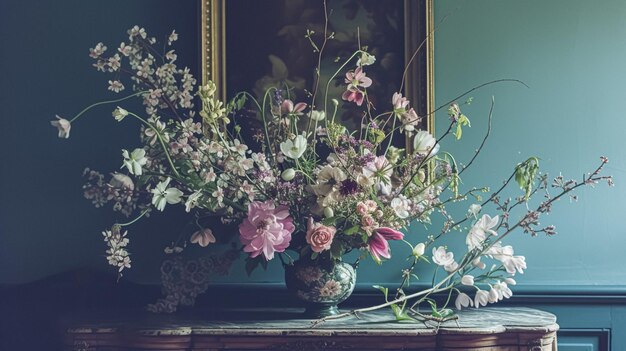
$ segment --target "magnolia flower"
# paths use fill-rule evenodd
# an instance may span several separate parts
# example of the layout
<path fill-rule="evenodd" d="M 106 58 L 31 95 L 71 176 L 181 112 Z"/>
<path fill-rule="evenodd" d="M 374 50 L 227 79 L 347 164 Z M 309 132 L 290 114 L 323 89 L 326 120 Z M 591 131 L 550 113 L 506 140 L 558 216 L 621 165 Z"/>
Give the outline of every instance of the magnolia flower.
<path fill-rule="evenodd" d="M 325 250 L 329 250 L 333 241 L 334 236 L 336 232 L 336 228 L 331 226 L 326 226 L 321 223 L 315 223 L 312 217 L 309 217 L 306 235 L 306 239 L 307 243 L 311 246 L 312 251 L 319 253 Z"/>
<path fill-rule="evenodd" d="M 289 210 L 287 206 L 277 206 L 271 201 L 262 202 L 256 201 L 248 204 L 248 215 L 239 226 L 240 240 L 244 246 L 243 251 L 250 253 L 251 259 L 262 254 L 267 261 L 273 259 L 275 252 L 283 252 L 288 247 L 291 240 L 291 235 L 295 229 L 292 218 L 289 215 Z"/>
<path fill-rule="evenodd" d="M 403 195 L 399 195 L 399 196 L 393 199 L 390 204 L 391 207 L 399 218 L 405 219 L 409 216 L 410 204 L 409 200 Z"/>
<path fill-rule="evenodd" d="M 196 231 L 191 237 L 190 240 L 191 243 L 196 243 L 202 247 L 206 247 L 210 244 L 216 242 L 216 239 L 211 229 L 207 228 Z"/>
<path fill-rule="evenodd" d="M 467 294 L 463 293 L 459 293 L 455 301 L 455 306 L 457 310 L 461 310 L 462 308 L 467 307 L 473 306 L 473 302 L 472 300 Z"/>
<path fill-rule="evenodd" d="M 146 152 L 143 148 L 137 148 L 130 153 L 127 150 L 123 149 L 122 154 L 124 158 L 123 165 L 122 167 L 126 167 L 132 175 L 142 175 L 142 167 L 146 164 L 148 160 L 145 156 Z"/>
<path fill-rule="evenodd" d="M 368 244 L 370 253 L 373 258 L 377 263 L 381 263 L 381 256 L 388 259 L 391 257 L 390 254 L 388 240 L 403 240 L 404 234 L 396 230 L 389 228 L 385 227 L 381 227 L 376 229 L 369 239 Z"/>
<path fill-rule="evenodd" d="M 171 180 L 169 176 L 165 181 L 158 183 L 155 188 L 151 190 L 152 195 L 153 193 L 152 203 L 159 211 L 163 211 L 166 204 L 175 204 L 180 202 L 183 194 L 179 189 L 173 187 L 167 188 Z"/>
<path fill-rule="evenodd" d="M 440 147 L 436 140 L 430 133 L 426 131 L 420 130 L 415 136 L 413 141 L 414 151 L 419 154 L 430 157 L 436 155 Z"/>
<path fill-rule="evenodd" d="M 489 302 L 489 292 L 482 290 L 479 289 L 476 293 L 474 300 L 474 305 L 477 309 L 481 306 L 486 306 Z"/>
<path fill-rule="evenodd" d="M 118 106 L 112 113 L 112 115 L 116 121 L 122 121 L 129 113 L 128 111 Z"/>
<path fill-rule="evenodd" d="M 470 215 L 474 217 L 474 218 L 478 218 L 477 217 L 480 212 L 482 208 L 483 207 L 479 204 L 472 204 L 471 206 L 470 204 L 468 211 L 468 215 Z"/>
<path fill-rule="evenodd" d="M 365 52 L 362 52 L 360 57 L 358 61 L 357 62 L 357 66 L 364 66 L 371 65 L 376 62 L 376 57 Z"/>
<path fill-rule="evenodd" d="M 499 216 L 491 217 L 485 213 L 474 225 L 470 230 L 466 238 L 466 243 L 470 251 L 476 248 L 481 248 L 483 244 L 487 237 L 487 234 L 496 235 L 498 234 L 491 228 L 495 228 L 499 222 Z"/>
<path fill-rule="evenodd" d="M 310 119 L 311 119 L 315 121 L 321 121 L 325 119 L 326 115 L 325 111 L 322 111 L 312 110 L 310 114 Z"/>
<path fill-rule="evenodd" d="M 71 125 L 70 121 L 67 120 L 56 115 L 57 120 L 54 120 L 50 122 L 52 126 L 56 127 L 58 130 L 58 137 L 61 138 L 69 138 L 70 134 Z"/>
<path fill-rule="evenodd" d="M 196 191 L 190 195 L 185 203 L 185 208 L 186 212 L 190 212 L 193 208 L 197 206 L 198 202 L 202 195 L 202 191 Z"/>
<path fill-rule="evenodd" d="M 290 139 L 280 144 L 280 148 L 283 154 L 288 157 L 293 159 L 297 159 L 301 157 L 305 151 L 307 146 L 307 139 L 303 135 L 299 135 L 293 140 Z"/>
<path fill-rule="evenodd" d="M 474 284 L 474 276 L 470 275 L 464 275 L 461 279 L 461 283 L 464 285 L 469 286 L 473 286 Z"/>
<path fill-rule="evenodd" d="M 437 247 L 439 248 L 433 248 L 432 253 L 432 259 L 434 263 L 440 266 L 445 266 L 454 263 L 454 254 L 451 252 L 446 252 L 446 251 L 445 247 L 441 246 Z"/>

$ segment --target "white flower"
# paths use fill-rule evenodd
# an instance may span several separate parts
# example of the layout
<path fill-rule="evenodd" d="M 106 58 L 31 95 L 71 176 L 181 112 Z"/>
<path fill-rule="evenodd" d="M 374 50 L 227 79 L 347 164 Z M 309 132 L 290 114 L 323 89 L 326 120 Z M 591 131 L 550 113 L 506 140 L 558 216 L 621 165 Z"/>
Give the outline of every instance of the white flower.
<path fill-rule="evenodd" d="M 479 257 L 472 261 L 472 265 L 477 268 L 482 270 L 485 269 L 486 266 L 484 262 L 481 262 L 481 258 Z"/>
<path fill-rule="evenodd" d="M 196 191 L 190 195 L 185 203 L 185 208 L 186 212 L 190 212 L 192 208 L 196 207 L 198 203 L 198 201 L 202 195 L 201 191 Z"/>
<path fill-rule="evenodd" d="M 516 283 L 515 279 L 508 277 L 510 278 L 505 278 L 505 282 L 509 285 L 516 285 Z"/>
<path fill-rule="evenodd" d="M 70 121 L 67 120 L 56 115 L 57 120 L 54 120 L 50 122 L 52 126 L 56 127 L 58 130 L 58 137 L 61 138 L 69 138 L 70 134 L 71 125 Z"/>
<path fill-rule="evenodd" d="M 466 243 L 469 250 L 477 248 L 481 248 L 483 243 L 486 239 L 488 233 L 494 236 L 498 234 L 492 229 L 498 225 L 499 221 L 499 216 L 491 217 L 485 213 L 474 225 L 470 230 L 466 238 Z"/>
<path fill-rule="evenodd" d="M 326 115 L 325 111 L 321 111 L 313 110 L 310 113 L 310 119 L 311 119 L 315 121 L 321 121 L 325 119 Z"/>
<path fill-rule="evenodd" d="M 413 248 L 412 253 L 415 257 L 419 257 L 423 255 L 425 251 L 425 244 L 423 243 L 419 243 Z"/>
<path fill-rule="evenodd" d="M 522 270 L 527 268 L 524 256 L 505 256 L 501 261 L 507 272 L 512 275 L 518 272 L 522 274 L 525 272 Z"/>
<path fill-rule="evenodd" d="M 470 215 L 474 217 L 474 218 L 478 218 L 477 217 L 480 212 L 482 208 L 480 204 L 471 204 L 468 210 L 468 215 Z"/>
<path fill-rule="evenodd" d="M 202 247 L 205 247 L 212 243 L 216 243 L 216 239 L 211 229 L 207 228 L 197 231 L 191 236 L 190 241 L 192 243 L 196 243 Z"/>
<path fill-rule="evenodd" d="M 307 146 L 307 140 L 303 135 L 299 135 L 293 140 L 288 140 L 280 144 L 280 148 L 284 155 L 288 157 L 293 159 L 297 159 L 301 157 L 305 151 Z"/>
<path fill-rule="evenodd" d="M 409 215 L 410 203 L 408 199 L 403 195 L 399 195 L 399 196 L 393 199 L 390 204 L 391 207 L 399 218 L 406 219 Z"/>
<path fill-rule="evenodd" d="M 357 62 L 357 66 L 366 66 L 371 65 L 376 62 L 376 57 L 365 52 L 362 52 L 360 57 L 358 61 Z"/>
<path fill-rule="evenodd" d="M 176 31 L 174 29 L 170 35 L 169 34 L 168 41 L 168 45 L 171 45 L 173 42 L 178 40 L 178 33 L 174 32 Z"/>
<path fill-rule="evenodd" d="M 446 252 L 446 251 L 445 247 L 441 246 L 437 247 L 439 248 L 433 248 L 432 255 L 432 261 L 436 264 L 440 266 L 445 266 L 454 263 L 454 254 L 451 252 Z"/>
<path fill-rule="evenodd" d="M 478 308 L 481 306 L 486 306 L 489 302 L 489 292 L 482 290 L 478 290 L 476 293 L 475 297 L 474 302 L 475 307 Z"/>
<path fill-rule="evenodd" d="M 121 121 L 129 114 L 128 111 L 118 106 L 117 106 L 115 110 L 112 113 L 112 115 L 116 121 Z"/>
<path fill-rule="evenodd" d="M 435 138 L 431 134 L 426 131 L 420 130 L 415 136 L 413 141 L 414 151 L 419 154 L 430 157 L 436 155 L 440 147 Z"/>
<path fill-rule="evenodd" d="M 452 262 L 444 266 L 444 270 L 450 273 L 451 273 L 457 270 L 459 266 L 457 262 L 456 261 L 452 261 Z"/>
<path fill-rule="evenodd" d="M 502 281 L 497 283 L 492 287 L 497 290 L 500 301 L 504 298 L 510 298 L 513 294 L 511 290 L 505 282 Z"/>
<path fill-rule="evenodd" d="M 473 302 L 472 300 L 467 294 L 463 293 L 459 293 L 455 301 L 455 306 L 457 310 L 461 310 L 462 308 L 467 307 L 473 306 Z"/>
<path fill-rule="evenodd" d="M 134 184 L 131 178 L 124 174 L 118 173 L 112 173 L 112 177 L 110 181 L 109 180 L 109 185 L 116 188 L 126 188 L 130 190 L 134 190 Z"/>
<path fill-rule="evenodd" d="M 473 286 L 474 284 L 474 276 L 470 275 L 464 275 L 461 279 L 461 283 L 464 285 L 469 286 Z"/>
<path fill-rule="evenodd" d="M 123 90 L 124 90 L 124 85 L 118 80 L 110 80 L 108 81 L 109 85 L 108 90 L 118 93 Z"/>
<path fill-rule="evenodd" d="M 155 188 L 150 191 L 153 193 L 152 203 L 159 211 L 163 211 L 166 204 L 175 204 L 180 202 L 183 194 L 179 189 L 171 187 L 172 188 L 167 188 L 171 180 L 169 177 L 165 181 L 158 183 Z"/>
<path fill-rule="evenodd" d="M 123 165 L 122 167 L 126 167 L 132 175 L 142 175 L 142 168 L 148 161 L 144 154 L 146 154 L 145 149 L 137 148 L 130 153 L 127 150 L 123 149 L 122 154 L 124 158 Z"/>
<path fill-rule="evenodd" d="M 393 166 L 389 162 L 385 156 L 376 156 L 374 160 L 363 167 L 362 171 L 363 175 L 367 178 L 374 178 L 379 181 L 375 185 L 375 189 L 379 192 L 384 195 L 390 195 L 392 187 L 391 182 L 391 177 L 393 174 Z"/>
<path fill-rule="evenodd" d="M 500 300 L 500 296 L 497 290 L 492 287 L 489 291 L 488 302 L 491 303 L 495 303 L 499 301 Z"/>

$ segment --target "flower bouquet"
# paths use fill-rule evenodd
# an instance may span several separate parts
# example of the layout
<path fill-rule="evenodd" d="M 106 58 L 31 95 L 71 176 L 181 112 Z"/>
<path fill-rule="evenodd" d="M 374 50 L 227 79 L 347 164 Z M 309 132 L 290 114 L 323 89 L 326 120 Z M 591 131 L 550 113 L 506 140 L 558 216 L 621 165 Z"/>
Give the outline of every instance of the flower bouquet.
<path fill-rule="evenodd" d="M 600 175 L 603 163 L 580 181 L 566 181 L 559 177 L 550 183 L 547 176 L 538 172 L 539 161 L 535 156 L 512 167 L 512 174 L 496 192 L 480 186 L 461 191 L 460 177 L 483 147 L 463 167 L 457 164 L 453 156 L 440 150 L 440 141 L 451 136 L 459 140 L 470 119 L 460 111 L 463 103 L 451 102 L 430 113 L 445 111 L 450 127 L 437 139 L 428 131 L 417 128 L 421 119 L 400 90 L 389 97 L 393 109 L 381 113 L 367 96 L 372 83 L 367 70 L 377 59 L 363 48 L 344 59 L 325 84 L 321 83 L 319 66 L 313 86 L 303 92 L 283 84 L 268 88 L 261 97 L 242 91 L 227 102 L 221 100 L 212 81 L 198 87 L 189 69 L 176 67 L 177 54 L 170 47 L 177 38 L 175 31 L 166 39 L 165 52 L 155 50 L 156 39 L 149 37 L 144 29 L 136 26 L 128 31 L 129 38 L 111 54 L 102 42 L 90 50 L 96 69 L 112 74 L 108 90 L 122 94 L 130 82 L 133 93 L 108 103 L 116 105 L 111 115 L 120 123 L 132 118 L 141 122 L 140 136 L 143 147 L 121 151 L 123 172 L 113 173 L 110 179 L 93 170 L 86 170 L 85 196 L 98 207 L 111 203 L 115 211 L 135 219 L 115 224 L 104 232 L 108 261 L 120 274 L 131 265 L 127 227 L 139 219 L 176 204 L 194 215 L 197 230 L 189 233 L 188 242 L 205 247 L 221 242 L 234 243 L 246 254 L 248 272 L 277 258 L 286 266 L 286 286 L 306 304 L 309 317 L 335 318 L 389 306 L 398 320 L 451 318 L 454 314 L 447 304 L 454 298 L 456 308 L 484 306 L 512 296 L 513 276 L 527 268 L 525 259 L 501 241 L 518 228 L 529 234 L 554 234 L 554 226 L 539 227 L 538 216 L 550 211 L 554 202 L 577 187 L 612 178 Z M 336 305 L 347 298 L 354 288 L 358 261 L 369 257 L 379 264 L 391 258 L 390 241 L 404 241 L 409 247 L 409 266 L 405 269 L 393 294 L 380 285 L 386 301 L 380 305 L 339 314 Z M 446 272 L 428 288 L 412 292 L 409 284 L 418 266 L 432 264 Z M 402 231 L 415 221 L 429 224 L 432 213 L 443 214 L 444 222 L 437 235 L 409 237 Z M 453 253 L 438 239 L 468 223 L 465 235 L 467 250 Z M 336 117 L 347 106 L 360 109 L 360 127 L 349 131 Z M 201 219 L 209 215 L 239 226 L 237 231 L 223 233 L 204 225 Z M 68 138 L 72 124 L 97 103 L 69 120 L 58 117 L 53 123 L 61 137 Z M 446 205 L 472 199 L 467 215 L 456 220 L 446 210 Z M 311 31 L 307 35 L 320 57 L 331 34 L 321 33 L 318 43 Z M 124 100 L 140 98 L 146 110 L 135 112 L 120 106 Z M 502 190 L 514 183 L 523 190 L 519 197 L 501 199 Z M 341 96 L 328 96 L 332 83 L 344 86 Z M 439 306 L 431 296 L 444 293 L 448 296 L 446 304 Z M 357 252 L 357 263 L 349 264 L 343 260 L 349 252 Z M 544 196 L 535 208 L 528 201 L 537 194 Z M 487 205 L 500 215 L 482 214 Z M 178 254 L 183 245 L 165 249 Z M 432 310 L 428 314 L 419 309 L 424 304 Z M 551 196 L 549 188 L 559 191 Z"/>

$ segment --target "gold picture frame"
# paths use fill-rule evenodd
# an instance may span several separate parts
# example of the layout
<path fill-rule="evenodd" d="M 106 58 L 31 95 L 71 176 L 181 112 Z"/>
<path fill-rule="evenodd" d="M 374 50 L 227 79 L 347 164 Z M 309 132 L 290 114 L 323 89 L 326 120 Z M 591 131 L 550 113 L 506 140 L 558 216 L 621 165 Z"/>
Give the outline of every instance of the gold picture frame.
<path fill-rule="evenodd" d="M 414 102 L 414 107 L 420 116 L 427 116 L 425 123 L 428 131 L 434 132 L 434 116 L 432 112 L 434 108 L 434 25 L 433 0 L 404 0 L 404 54 L 405 62 L 409 61 L 414 52 L 421 46 L 415 62 L 409 67 L 404 95 Z M 201 51 L 202 81 L 204 85 L 209 79 L 216 84 L 219 93 L 222 98 L 226 99 L 226 36 L 225 29 L 227 0 L 201 0 Z"/>

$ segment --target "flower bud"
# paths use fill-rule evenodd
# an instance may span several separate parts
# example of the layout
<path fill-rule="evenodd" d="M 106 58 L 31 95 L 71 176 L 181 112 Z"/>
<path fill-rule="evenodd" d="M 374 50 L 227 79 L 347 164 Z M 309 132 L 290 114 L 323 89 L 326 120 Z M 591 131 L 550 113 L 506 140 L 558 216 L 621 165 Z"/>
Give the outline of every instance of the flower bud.
<path fill-rule="evenodd" d="M 332 208 L 330 207 L 325 207 L 323 213 L 324 211 L 324 216 L 327 218 L 332 218 L 334 216 L 334 212 Z"/>
<path fill-rule="evenodd" d="M 339 105 L 339 101 L 336 99 L 332 99 L 332 102 L 335 107 Z"/>
<path fill-rule="evenodd" d="M 112 113 L 112 115 L 115 119 L 117 122 L 121 121 L 129 114 L 128 111 L 118 106 Z"/>
<path fill-rule="evenodd" d="M 295 170 L 292 168 L 288 168 L 281 173 L 281 178 L 286 181 L 291 181 L 295 176 Z"/>
<path fill-rule="evenodd" d="M 412 253 L 415 257 L 419 257 L 423 255 L 425 251 L 425 244 L 423 243 L 418 243 L 413 249 Z"/>

